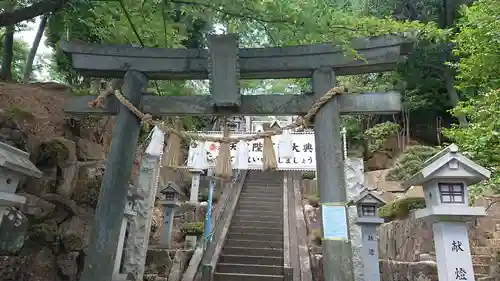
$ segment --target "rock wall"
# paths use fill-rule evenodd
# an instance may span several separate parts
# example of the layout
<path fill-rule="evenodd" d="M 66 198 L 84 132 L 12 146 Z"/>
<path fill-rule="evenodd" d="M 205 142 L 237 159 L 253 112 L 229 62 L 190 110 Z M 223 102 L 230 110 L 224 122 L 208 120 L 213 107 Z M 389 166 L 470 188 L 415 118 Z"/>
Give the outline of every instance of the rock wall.
<path fill-rule="evenodd" d="M 403 267 L 412 267 L 421 262 L 435 262 L 435 255 L 433 235 L 431 225 L 421 220 L 416 220 L 411 214 L 408 218 L 401 220 L 397 220 L 384 224 L 378 229 L 379 239 L 379 247 L 380 259 L 385 262 L 394 261 L 402 262 L 396 267 L 384 266 L 381 270 L 383 276 L 397 274 Z M 500 246 L 500 197 L 485 197 L 477 200 L 474 205 L 479 206 L 484 206 L 487 210 L 488 215 L 469 223 L 469 241 L 471 248 L 474 270 L 477 279 L 500 280 L 499 268 Z M 434 280 L 432 275 L 426 276 L 430 280 Z M 411 271 L 411 268 L 407 268 L 402 271 Z"/>
<path fill-rule="evenodd" d="M 85 251 L 88 245 L 94 209 L 97 203 L 101 181 L 105 168 L 105 158 L 108 150 L 113 122 L 113 118 L 88 117 L 82 118 L 74 118 L 65 116 L 63 109 L 65 103 L 72 95 L 70 89 L 63 85 L 53 84 L 41 84 L 21 85 L 0 83 L 0 141 L 30 153 L 30 159 L 45 175 L 40 179 L 28 179 L 24 185 L 19 187 L 17 192 L 27 198 L 26 204 L 19 209 L 12 208 L 0 228 L 0 281 L 73 281 L 78 279 L 85 257 Z M 161 224 L 163 220 L 161 210 L 156 210 L 154 224 Z M 138 160 L 133 167 L 138 170 Z M 152 225 L 157 229 L 159 225 Z"/>

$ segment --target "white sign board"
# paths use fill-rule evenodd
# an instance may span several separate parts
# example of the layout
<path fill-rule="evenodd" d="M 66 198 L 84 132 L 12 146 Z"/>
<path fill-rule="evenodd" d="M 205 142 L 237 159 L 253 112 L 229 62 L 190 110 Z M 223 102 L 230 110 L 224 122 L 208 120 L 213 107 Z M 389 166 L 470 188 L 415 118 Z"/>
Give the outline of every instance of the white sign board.
<path fill-rule="evenodd" d="M 304 133 L 290 133 L 289 137 L 292 141 L 292 156 L 288 159 L 278 157 L 278 144 L 287 142 L 280 142 L 280 138 L 283 138 L 283 135 L 272 136 L 272 140 L 277 158 L 278 170 L 293 170 L 312 171 L 316 170 L 316 161 L 314 136 L 313 132 L 306 132 Z M 215 167 L 219 151 L 219 143 L 206 141 L 208 142 L 193 142 L 190 148 L 190 155 L 200 155 L 195 152 L 198 146 L 203 144 L 204 147 L 200 157 L 205 157 L 206 168 L 210 168 Z M 248 163 L 248 169 L 253 170 L 262 170 L 263 144 L 263 139 L 246 142 L 248 149 Z M 238 143 L 230 143 L 230 149 L 233 166 L 234 169 L 237 163 Z M 222 132 L 204 132 L 199 135 L 211 136 L 222 136 Z M 230 136 L 236 137 L 245 136 L 250 134 L 235 133 Z M 188 161 L 188 168 L 195 168 L 193 167 L 195 161 Z"/>

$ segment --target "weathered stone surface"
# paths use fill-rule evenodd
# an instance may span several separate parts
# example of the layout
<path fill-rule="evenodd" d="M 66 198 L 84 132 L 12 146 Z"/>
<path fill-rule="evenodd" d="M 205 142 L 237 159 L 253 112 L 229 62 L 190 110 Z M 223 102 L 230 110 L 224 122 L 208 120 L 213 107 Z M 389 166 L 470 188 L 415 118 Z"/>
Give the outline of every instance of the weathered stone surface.
<path fill-rule="evenodd" d="M 426 253 L 432 256 L 434 255 L 434 249 L 432 229 L 430 224 L 422 220 L 415 220 L 412 214 L 410 217 L 404 220 L 398 220 L 383 224 L 378 228 L 379 244 L 379 254 L 381 259 L 389 259 L 403 261 L 419 261 L 419 254 Z"/>
<path fill-rule="evenodd" d="M 380 260 L 379 263 L 381 271 L 381 280 L 388 281 L 438 281 L 437 270 L 437 266 L 436 262 L 431 261 L 411 262 L 403 262 L 388 260 Z"/>
<path fill-rule="evenodd" d="M 5 281 L 18 281 L 18 271 L 20 266 L 21 260 L 19 257 L 13 256 L 0 256 L 0 280 Z"/>
<path fill-rule="evenodd" d="M 59 230 L 61 237 L 62 242 L 66 249 L 70 251 L 77 251 L 82 250 L 88 246 L 90 229 L 89 220 L 76 216 L 74 216 L 69 219 L 65 221 L 60 225 Z"/>
<path fill-rule="evenodd" d="M 46 247 L 44 247 L 39 250 L 31 255 L 25 258 L 22 266 L 19 272 L 19 280 L 28 281 L 44 281 L 51 280 L 58 281 L 60 280 L 58 276 L 56 267 L 55 262 L 55 257 L 51 250 Z"/>
<path fill-rule="evenodd" d="M 175 250 L 169 250 L 157 248 L 152 248 L 150 247 L 147 252 L 146 263 L 145 274 L 155 274 L 159 276 L 164 277 L 168 276 L 171 267 L 173 262 L 173 255 L 175 255 Z"/>
<path fill-rule="evenodd" d="M 348 212 L 350 236 L 353 253 L 353 258 L 352 256 L 354 270 L 355 281 L 364 281 L 363 264 L 361 253 L 362 242 L 361 229 L 355 222 L 357 218 L 357 210 L 355 206 L 348 207 Z M 345 171 L 346 187 L 347 199 L 351 200 L 360 194 L 363 188 L 364 178 L 364 164 L 362 158 L 348 158 L 345 163 Z"/>
<path fill-rule="evenodd" d="M 47 193 L 51 193 L 55 192 L 56 188 L 57 181 L 58 175 L 57 167 L 43 167 L 39 169 L 45 174 L 42 178 L 38 179 L 31 177 L 27 179 L 23 189 L 21 189 L 28 193 L 39 196 Z"/>
<path fill-rule="evenodd" d="M 26 203 L 22 205 L 20 210 L 25 214 L 33 216 L 33 218 L 37 220 L 45 218 L 50 215 L 55 211 L 56 206 L 50 202 L 47 201 L 37 196 L 28 193 L 24 193 L 20 192 L 19 195 L 26 197 Z"/>
<path fill-rule="evenodd" d="M 99 144 L 89 140 L 90 139 L 78 138 L 77 137 L 76 144 L 76 150 L 77 154 L 76 154 L 79 161 L 85 161 L 100 160 L 105 158 L 105 156 L 102 145 Z"/>
<path fill-rule="evenodd" d="M 79 252 L 71 252 L 67 253 L 63 253 L 58 255 L 56 261 L 58 267 L 62 275 L 69 279 L 71 281 L 76 281 L 76 279 L 78 271 L 77 259 L 80 254 Z"/>
<path fill-rule="evenodd" d="M 193 252 L 191 251 L 177 251 L 175 254 L 172 265 L 170 271 L 168 275 L 168 281 L 178 281 L 182 278 L 182 274 L 184 273 L 185 268 L 188 263 L 190 258 L 191 258 Z"/>

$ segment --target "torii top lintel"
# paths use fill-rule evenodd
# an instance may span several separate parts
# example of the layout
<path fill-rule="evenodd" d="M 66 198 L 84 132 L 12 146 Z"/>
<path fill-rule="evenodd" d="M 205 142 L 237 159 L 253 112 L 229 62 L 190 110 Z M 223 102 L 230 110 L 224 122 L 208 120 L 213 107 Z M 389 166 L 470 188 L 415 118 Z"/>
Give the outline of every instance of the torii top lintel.
<path fill-rule="evenodd" d="M 242 104 L 239 88 L 239 79 L 248 79 L 300 78 L 311 77 L 314 70 L 326 67 L 332 68 L 336 75 L 346 75 L 386 71 L 394 69 L 403 58 L 411 49 L 411 44 L 397 36 L 381 36 L 354 40 L 351 45 L 358 52 L 362 59 L 345 56 L 342 49 L 329 44 L 322 44 L 265 48 L 238 48 L 238 37 L 236 34 L 212 35 L 208 37 L 209 50 L 197 49 L 167 49 L 126 46 L 90 44 L 86 43 L 61 41 L 60 46 L 63 51 L 69 53 L 72 57 L 73 67 L 82 74 L 87 76 L 113 78 L 122 78 L 127 70 L 135 70 L 144 73 L 149 79 L 158 80 L 193 79 L 210 79 L 213 106 L 220 108 L 239 108 Z"/>
<path fill-rule="evenodd" d="M 351 45 L 365 60 L 346 57 L 341 48 L 335 47 L 331 44 L 321 44 L 263 48 L 241 48 L 237 49 L 240 79 L 259 79 L 302 78 L 311 77 L 313 70 L 323 67 L 333 67 L 337 76 L 358 74 L 391 70 L 402 60 L 402 56 L 408 54 L 411 50 L 411 44 L 400 36 L 389 35 L 383 36 L 357 39 L 353 41 Z M 63 51 L 72 55 L 73 61 L 73 67 L 83 75 L 95 77 L 122 78 L 127 69 L 134 69 L 147 75 L 150 80 L 170 80 L 183 79 L 188 80 L 205 79 L 209 78 L 209 50 L 203 49 L 180 49 L 148 48 L 119 45 L 108 45 L 92 44 L 74 41 L 61 41 L 60 46 Z M 229 41 L 238 39 L 235 34 L 209 36 L 210 45 L 221 43 L 236 49 L 237 44 Z"/>

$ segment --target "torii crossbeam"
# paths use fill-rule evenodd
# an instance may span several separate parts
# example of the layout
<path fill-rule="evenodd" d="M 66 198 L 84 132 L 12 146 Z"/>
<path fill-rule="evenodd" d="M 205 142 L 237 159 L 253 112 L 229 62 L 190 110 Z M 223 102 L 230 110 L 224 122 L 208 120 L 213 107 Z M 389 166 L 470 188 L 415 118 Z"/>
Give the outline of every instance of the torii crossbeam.
<path fill-rule="evenodd" d="M 74 69 L 87 76 L 125 79 L 122 89 L 123 94 L 133 105 L 154 116 L 178 115 L 297 115 L 304 114 L 316 100 L 322 96 L 335 85 L 335 75 L 346 75 L 393 70 L 412 46 L 397 36 L 385 36 L 355 40 L 352 45 L 364 59 L 346 57 L 340 49 L 328 44 L 297 46 L 277 48 L 256 48 L 250 49 L 238 48 L 237 35 L 230 34 L 209 36 L 209 50 L 185 49 L 158 49 L 123 46 L 108 46 L 71 42 L 61 42 L 61 49 L 71 55 Z M 113 133 L 112 145 L 96 211 L 93 233 L 83 274 L 82 281 L 111 281 L 123 209 L 126 201 L 126 192 L 139 132 L 140 121 L 113 97 L 108 97 L 104 108 L 89 108 L 88 104 L 95 96 L 75 97 L 66 108 L 66 113 L 77 114 L 118 115 Z M 317 157 L 317 173 L 321 202 L 344 205 L 346 200 L 340 129 L 341 125 L 340 114 L 392 114 L 401 110 L 400 94 L 395 93 L 368 93 L 356 95 L 344 95 L 336 97 L 323 106 L 315 117 L 315 137 Z M 312 77 L 313 93 L 297 95 L 270 95 L 244 96 L 240 94 L 239 79 L 305 78 Z M 147 84 L 147 78 L 164 80 L 185 79 L 211 79 L 211 96 L 196 96 L 180 97 L 143 95 Z M 324 280 L 335 281 L 352 281 L 351 247 L 348 240 L 324 240 Z"/>

